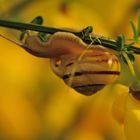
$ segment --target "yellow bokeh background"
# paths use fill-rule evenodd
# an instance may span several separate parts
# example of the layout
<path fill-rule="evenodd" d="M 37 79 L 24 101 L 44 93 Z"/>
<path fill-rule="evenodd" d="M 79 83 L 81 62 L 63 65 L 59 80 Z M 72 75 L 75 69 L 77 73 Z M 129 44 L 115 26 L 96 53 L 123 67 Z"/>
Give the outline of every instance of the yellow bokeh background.
<path fill-rule="evenodd" d="M 92 96 L 87 97 L 76 92 L 65 85 L 61 79 L 60 79 L 51 71 L 49 61 L 48 59 L 38 58 L 29 54 L 24 50 L 2 38 L 0 38 L 0 140 L 110 140 L 125 140 L 121 124 L 116 121 L 111 112 L 113 102 L 122 92 L 127 92 L 128 88 L 120 84 L 128 85 L 132 77 L 125 65 L 122 63 L 122 72 L 117 84 L 110 85 L 104 88 L 103 90 Z M 94 32 L 113 38 L 122 33 L 129 38 L 132 34 L 129 21 L 132 20 L 136 21 L 137 10 L 140 8 L 140 2 L 136 0 L 59 0 L 0 0 L 0 19 L 24 22 L 30 22 L 35 17 L 39 15 L 44 18 L 44 25 L 47 26 L 61 28 L 71 28 L 76 30 L 80 30 L 89 25 L 94 26 Z M 20 32 L 15 30 L 0 27 L 0 33 L 14 40 L 18 41 Z M 136 56 L 135 67 L 139 77 L 140 76 L 138 72 L 140 68 L 139 62 L 140 57 Z"/>

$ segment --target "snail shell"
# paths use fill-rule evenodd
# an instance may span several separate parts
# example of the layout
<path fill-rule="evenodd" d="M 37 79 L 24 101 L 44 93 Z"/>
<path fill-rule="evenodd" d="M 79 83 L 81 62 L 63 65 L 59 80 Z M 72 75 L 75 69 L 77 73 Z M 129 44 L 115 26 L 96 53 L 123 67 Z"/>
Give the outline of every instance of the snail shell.
<path fill-rule="evenodd" d="M 91 50 L 94 52 L 86 53 L 85 55 L 77 65 L 75 69 L 74 75 L 72 79 L 72 82 L 70 86 L 78 92 L 83 94 L 86 95 L 91 95 L 101 89 L 104 88 L 105 85 L 113 83 L 117 78 L 120 73 L 120 65 L 117 57 L 114 55 L 108 52 L 103 49 L 97 47 L 93 47 L 95 48 Z M 69 55 L 65 55 L 58 59 L 52 59 L 51 62 L 51 66 L 53 70 L 59 77 L 63 79 L 66 84 L 69 85 L 69 81 L 71 77 L 72 70 L 73 70 L 75 66 L 75 62 L 77 61 L 77 57 L 75 56 Z"/>
<path fill-rule="evenodd" d="M 62 32 L 58 32 L 54 34 L 53 34 L 49 40 L 48 42 L 42 42 L 35 36 L 31 36 L 26 39 L 25 43 L 27 47 L 24 49 L 26 50 L 32 54 L 36 56 L 48 58 L 52 59 L 51 60 L 51 67 L 54 73 L 62 79 L 63 79 L 66 84 L 76 90 L 76 91 L 85 95 L 91 95 L 102 89 L 105 85 L 113 83 L 116 80 L 120 73 L 120 64 L 118 58 L 112 53 L 100 45 L 92 45 L 86 52 L 83 56 L 79 62 L 78 59 L 82 52 L 86 49 L 88 45 L 82 41 L 79 37 L 76 36 L 71 33 Z"/>
<path fill-rule="evenodd" d="M 76 91 L 85 95 L 91 95 L 102 89 L 105 85 L 113 83 L 116 80 L 120 73 L 120 64 L 118 59 L 114 54 L 110 52 L 106 49 L 102 48 L 102 46 L 98 45 L 92 45 L 92 48 L 88 50 L 87 51 L 80 61 L 77 64 L 77 62 L 79 55 L 68 54 L 52 59 L 51 60 L 51 67 L 54 72 L 55 73 L 61 78 L 63 79 L 66 84 L 76 90 Z M 73 68 L 74 70 L 75 69 L 73 77 L 72 74 Z M 69 85 L 69 83 L 72 76 L 72 80 L 72 81 Z M 67 38 L 67 37 L 68 36 L 64 37 Z M 69 46 L 72 47 L 74 46 Z"/>

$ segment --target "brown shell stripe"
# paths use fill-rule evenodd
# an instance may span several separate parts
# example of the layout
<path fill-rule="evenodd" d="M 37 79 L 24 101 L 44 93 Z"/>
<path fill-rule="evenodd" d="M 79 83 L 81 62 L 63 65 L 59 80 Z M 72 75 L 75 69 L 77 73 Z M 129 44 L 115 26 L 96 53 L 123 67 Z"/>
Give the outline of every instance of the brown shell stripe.
<path fill-rule="evenodd" d="M 93 94 L 102 89 L 105 87 L 105 84 L 91 84 L 89 85 L 75 86 L 71 87 L 73 88 L 77 91 L 83 94 L 88 96 Z"/>
<path fill-rule="evenodd" d="M 97 59 L 99 60 L 93 60 L 92 63 L 107 63 L 109 61 L 106 59 L 99 59 L 101 60 Z M 73 64 L 75 63 L 71 62 L 65 65 L 67 67 L 72 65 Z M 119 63 L 117 59 L 112 59 L 112 61 Z M 88 62 L 88 61 L 86 62 L 87 64 Z M 90 64 L 91 62 L 92 61 L 89 62 Z"/>
<path fill-rule="evenodd" d="M 80 72 L 75 72 L 74 76 L 80 76 L 84 74 L 105 74 L 110 75 L 110 74 L 114 75 L 118 75 L 121 73 L 118 71 L 84 71 Z M 72 74 L 67 74 L 63 76 L 63 78 L 64 80 L 70 77 L 71 75 Z"/>
<path fill-rule="evenodd" d="M 87 84 L 89 85 L 76 86 L 71 86 L 74 88 L 79 88 L 88 87 L 101 86 L 105 86 L 105 84 L 89 84 L 91 85 Z"/>

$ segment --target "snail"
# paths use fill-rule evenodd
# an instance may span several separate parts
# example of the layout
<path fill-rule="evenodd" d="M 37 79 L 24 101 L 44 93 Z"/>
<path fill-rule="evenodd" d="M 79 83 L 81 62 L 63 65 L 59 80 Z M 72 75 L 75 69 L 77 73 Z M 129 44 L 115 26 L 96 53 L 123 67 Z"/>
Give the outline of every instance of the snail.
<path fill-rule="evenodd" d="M 35 35 L 29 36 L 25 39 L 25 44 L 21 45 L 25 50 L 34 55 L 39 57 L 50 58 L 51 66 L 53 72 L 59 77 L 64 80 L 65 83 L 69 86 L 76 90 L 76 91 L 85 95 L 91 95 L 102 89 L 106 85 L 113 83 L 116 80 L 120 73 L 120 64 L 118 59 L 117 56 L 100 45 L 92 45 L 87 49 L 88 45 L 75 35 L 71 33 L 65 32 L 56 32 L 51 36 L 47 42 L 43 42 L 36 36 Z M 82 55 L 81 55 L 84 51 L 86 52 Z"/>

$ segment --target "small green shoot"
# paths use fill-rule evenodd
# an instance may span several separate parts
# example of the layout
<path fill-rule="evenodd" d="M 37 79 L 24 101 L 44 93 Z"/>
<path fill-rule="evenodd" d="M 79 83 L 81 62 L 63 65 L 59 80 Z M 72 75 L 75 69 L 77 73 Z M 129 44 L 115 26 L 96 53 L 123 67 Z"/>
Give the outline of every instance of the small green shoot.
<path fill-rule="evenodd" d="M 82 30 L 82 35 L 83 37 L 81 38 L 85 39 L 89 39 L 90 37 L 89 38 L 90 35 L 93 31 L 93 27 L 91 26 L 90 26 L 86 27 L 86 28 Z"/>
<path fill-rule="evenodd" d="M 51 35 L 46 33 L 40 32 L 38 34 L 39 39 L 44 42 L 48 41 Z"/>
<path fill-rule="evenodd" d="M 38 16 L 34 18 L 31 22 L 32 24 L 36 24 L 41 25 L 43 24 L 43 18 L 40 16 Z"/>
<path fill-rule="evenodd" d="M 124 46 L 125 42 L 125 38 L 124 35 L 121 35 L 117 37 L 116 42 L 116 43 L 120 50 L 122 50 L 123 49 L 125 45 Z"/>
<path fill-rule="evenodd" d="M 137 43 L 139 42 L 140 32 L 140 10 L 138 11 L 137 24 L 137 28 L 132 20 L 131 22 L 130 22 L 133 33 L 133 40 L 136 44 Z"/>

